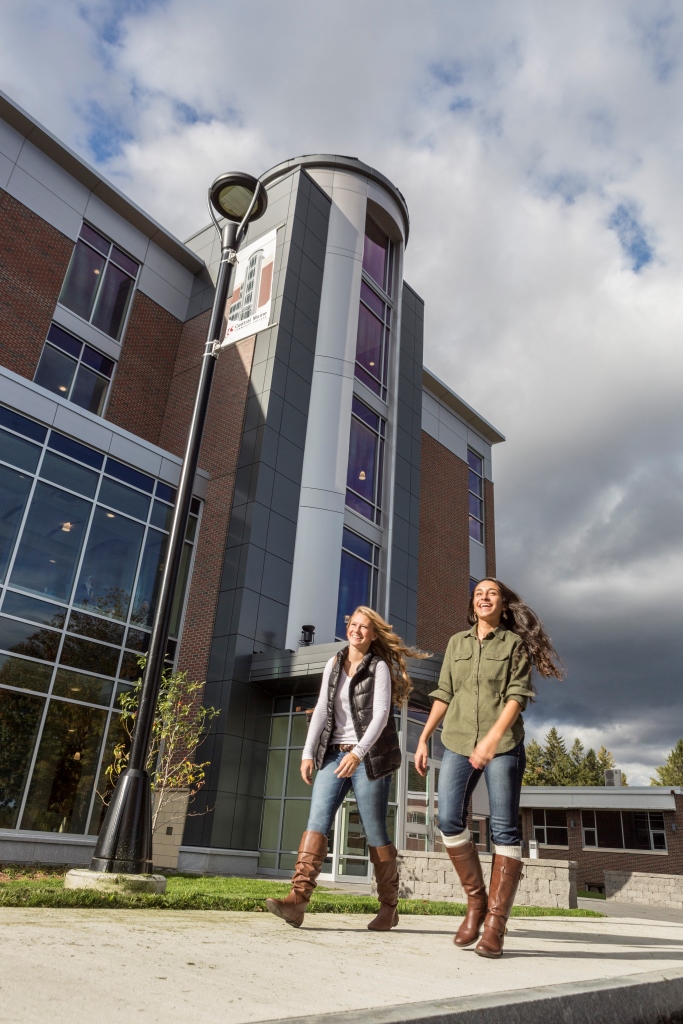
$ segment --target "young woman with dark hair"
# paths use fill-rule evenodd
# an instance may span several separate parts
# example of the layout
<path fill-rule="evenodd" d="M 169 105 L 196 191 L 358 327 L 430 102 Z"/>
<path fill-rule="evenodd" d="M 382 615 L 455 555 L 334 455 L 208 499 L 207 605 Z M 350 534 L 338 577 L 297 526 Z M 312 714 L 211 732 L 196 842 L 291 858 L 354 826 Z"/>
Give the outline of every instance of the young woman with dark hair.
<path fill-rule="evenodd" d="M 372 930 L 389 930 L 398 924 L 397 908 L 399 881 L 395 848 L 387 832 L 386 822 L 391 776 L 401 764 L 401 752 L 392 706 L 406 701 L 412 688 L 404 658 L 428 656 L 407 646 L 378 613 L 369 607 L 359 606 L 347 622 L 348 645 L 326 663 L 319 697 L 311 719 L 301 762 L 301 777 L 310 786 L 316 769 L 307 829 L 302 836 L 290 893 L 283 899 L 267 899 L 267 909 L 294 927 L 300 926 L 328 848 L 327 839 L 335 814 L 349 790 L 353 789 L 376 877 L 380 911 L 367 927 Z"/>
<path fill-rule="evenodd" d="M 415 753 L 415 768 L 423 775 L 427 773 L 428 740 L 443 720 L 442 740 L 445 750 L 439 777 L 439 825 L 445 846 L 468 899 L 467 914 L 453 941 L 459 946 L 469 946 L 477 940 L 483 923 L 484 933 L 474 952 L 493 959 L 502 956 L 505 930 L 522 872 L 521 843 L 518 826 L 520 793 L 526 762 L 522 713 L 534 693 L 531 683 L 532 667 L 542 676 L 563 678 L 563 666 L 538 616 L 509 588 L 494 578 L 485 578 L 476 585 L 467 611 L 471 629 L 456 634 L 449 640 L 437 689 L 430 694 L 435 700 Z M 487 897 L 480 861 L 466 819 L 472 792 L 484 772 L 490 802 L 490 823 L 494 852 L 489 893 Z"/>

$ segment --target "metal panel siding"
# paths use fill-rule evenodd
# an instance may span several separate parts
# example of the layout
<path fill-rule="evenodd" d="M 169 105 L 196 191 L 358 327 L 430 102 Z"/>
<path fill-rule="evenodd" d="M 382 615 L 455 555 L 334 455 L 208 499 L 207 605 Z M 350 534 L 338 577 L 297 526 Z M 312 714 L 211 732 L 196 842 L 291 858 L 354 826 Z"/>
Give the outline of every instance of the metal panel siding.
<path fill-rule="evenodd" d="M 417 560 L 412 556 L 417 551 L 419 528 L 420 466 L 421 441 L 423 334 L 424 302 L 404 282 L 402 292 L 401 327 L 399 357 L 399 400 L 396 405 L 397 427 L 397 454 L 395 472 L 396 501 L 394 511 L 389 610 L 393 627 L 410 644 L 416 643 L 417 615 Z"/>
<path fill-rule="evenodd" d="M 206 700 L 222 710 L 213 733 L 215 742 L 204 802 L 210 813 L 187 820 L 184 842 L 190 846 L 255 849 L 258 845 L 267 744 L 261 734 L 265 700 L 270 714 L 270 700 L 248 677 L 253 651 L 284 649 L 305 434 L 313 356 L 324 266 L 323 213 L 329 217 L 330 202 L 304 172 L 298 170 L 272 189 L 274 200 L 264 217 L 252 226 L 245 244 L 285 222 L 278 234 L 273 285 L 275 325 L 257 337 L 250 381 L 250 390 L 215 623 Z"/>

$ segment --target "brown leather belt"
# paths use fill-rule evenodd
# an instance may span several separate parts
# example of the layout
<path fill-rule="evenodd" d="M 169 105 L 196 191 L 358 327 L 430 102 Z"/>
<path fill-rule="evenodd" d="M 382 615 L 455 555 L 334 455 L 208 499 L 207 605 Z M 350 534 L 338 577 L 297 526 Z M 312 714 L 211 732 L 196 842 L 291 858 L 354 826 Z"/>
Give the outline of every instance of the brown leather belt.
<path fill-rule="evenodd" d="M 330 746 L 330 750 L 334 752 L 352 752 L 355 748 L 355 744 L 334 744 Z"/>

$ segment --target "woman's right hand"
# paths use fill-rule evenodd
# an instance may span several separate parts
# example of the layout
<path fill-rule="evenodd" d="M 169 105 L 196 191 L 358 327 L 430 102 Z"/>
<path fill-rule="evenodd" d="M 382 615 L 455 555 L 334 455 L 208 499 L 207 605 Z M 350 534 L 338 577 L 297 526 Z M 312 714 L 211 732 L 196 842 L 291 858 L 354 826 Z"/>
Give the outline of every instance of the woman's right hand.
<path fill-rule="evenodd" d="M 414 757 L 415 768 L 422 777 L 426 776 L 428 769 L 428 748 L 426 740 L 420 739 L 418 743 Z"/>
<path fill-rule="evenodd" d="M 313 759 L 303 759 L 301 763 L 301 776 L 303 780 L 307 785 L 311 785 L 314 765 Z"/>

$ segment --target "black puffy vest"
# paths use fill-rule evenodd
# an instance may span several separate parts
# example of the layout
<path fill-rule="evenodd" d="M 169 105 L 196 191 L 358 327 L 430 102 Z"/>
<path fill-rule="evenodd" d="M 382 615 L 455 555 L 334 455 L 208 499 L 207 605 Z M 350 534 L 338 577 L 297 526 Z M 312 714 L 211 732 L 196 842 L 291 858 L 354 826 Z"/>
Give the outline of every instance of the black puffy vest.
<path fill-rule="evenodd" d="M 352 718 L 357 738 L 360 742 L 373 717 L 373 703 L 376 666 L 381 659 L 369 651 L 350 680 L 349 697 Z M 393 713 L 391 709 L 386 726 L 364 759 L 365 770 L 369 779 L 375 780 L 390 774 L 401 766 L 400 744 Z M 322 767 L 334 729 L 334 701 L 348 647 L 338 652 L 329 678 L 327 702 L 327 716 L 314 758 L 316 770 Z"/>

